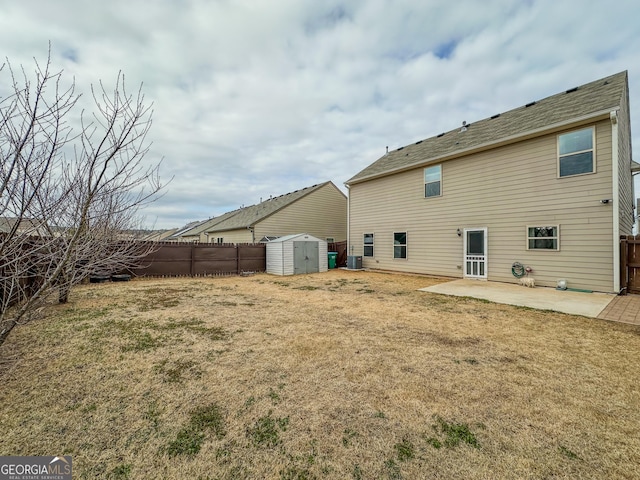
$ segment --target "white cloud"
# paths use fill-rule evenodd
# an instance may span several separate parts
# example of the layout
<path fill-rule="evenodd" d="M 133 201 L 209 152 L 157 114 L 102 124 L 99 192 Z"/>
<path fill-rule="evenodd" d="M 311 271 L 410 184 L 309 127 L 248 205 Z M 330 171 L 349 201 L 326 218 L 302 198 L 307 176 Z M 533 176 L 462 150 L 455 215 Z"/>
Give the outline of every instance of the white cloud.
<path fill-rule="evenodd" d="M 54 68 L 63 68 L 83 92 L 99 80 L 112 87 L 118 71 L 124 71 L 130 89 L 142 83 L 147 100 L 155 102 L 150 161 L 163 157 L 162 176 L 174 178 L 165 195 L 145 212 L 161 228 L 196 220 L 329 179 L 339 185 L 384 153 L 385 146 L 397 147 L 488 116 L 622 70 L 629 69 L 633 132 L 639 124 L 640 68 L 637 63 L 640 40 L 635 23 L 640 7 L 630 0 L 610 5 L 568 1 L 458 1 L 370 0 L 317 2 L 294 0 L 189 0 L 82 2 L 72 0 L 5 2 L 0 20 L 0 43 L 13 64 L 31 65 L 33 56 L 43 60 L 50 40 Z"/>

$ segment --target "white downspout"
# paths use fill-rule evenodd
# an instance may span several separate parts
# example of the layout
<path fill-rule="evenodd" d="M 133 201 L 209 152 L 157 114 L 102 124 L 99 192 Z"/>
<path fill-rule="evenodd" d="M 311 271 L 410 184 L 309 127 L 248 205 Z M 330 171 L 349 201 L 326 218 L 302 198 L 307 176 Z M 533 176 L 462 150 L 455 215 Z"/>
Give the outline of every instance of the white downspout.
<path fill-rule="evenodd" d="M 614 293 L 619 293 L 621 288 L 620 283 L 620 199 L 619 176 L 618 129 L 618 118 L 617 111 L 610 111 L 610 116 L 612 132 L 612 185 L 613 207 L 613 285 Z"/>
<path fill-rule="evenodd" d="M 346 252 L 348 257 L 350 255 L 349 250 L 351 240 L 350 237 L 350 187 L 348 184 L 344 184 L 347 189 L 347 194 L 348 192 L 347 199 L 347 248 Z"/>

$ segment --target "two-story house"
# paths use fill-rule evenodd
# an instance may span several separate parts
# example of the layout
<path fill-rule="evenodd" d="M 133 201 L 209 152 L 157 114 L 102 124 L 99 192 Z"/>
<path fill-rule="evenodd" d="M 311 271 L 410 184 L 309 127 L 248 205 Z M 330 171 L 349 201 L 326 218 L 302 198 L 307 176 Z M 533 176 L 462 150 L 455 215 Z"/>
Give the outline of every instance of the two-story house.
<path fill-rule="evenodd" d="M 515 282 L 514 265 L 530 266 L 537 285 L 555 287 L 559 279 L 566 279 L 568 287 L 618 293 L 620 289 L 620 235 L 631 234 L 634 221 L 632 166 L 631 138 L 627 72 L 625 71 L 516 108 L 389 152 L 346 182 L 349 189 L 348 238 L 350 255 L 363 255 L 363 267 L 446 276 Z"/>
<path fill-rule="evenodd" d="M 347 222 L 346 216 L 347 198 L 330 180 L 326 182 L 303 188 L 289 193 L 263 200 L 257 204 L 244 207 L 205 221 L 174 235 L 180 241 L 197 241 L 207 243 L 255 243 L 267 238 L 276 238 L 282 236 L 301 233 L 307 233 L 330 242 L 338 242 L 346 240 Z"/>

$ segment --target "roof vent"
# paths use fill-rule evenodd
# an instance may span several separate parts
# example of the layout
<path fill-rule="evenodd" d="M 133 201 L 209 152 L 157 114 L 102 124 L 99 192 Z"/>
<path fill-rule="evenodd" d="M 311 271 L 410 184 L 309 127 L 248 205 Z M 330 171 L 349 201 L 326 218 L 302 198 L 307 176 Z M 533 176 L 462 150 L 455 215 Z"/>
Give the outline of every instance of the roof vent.
<path fill-rule="evenodd" d="M 569 89 L 564 93 L 572 93 L 578 90 L 578 87 L 574 87 L 574 88 Z"/>
<path fill-rule="evenodd" d="M 536 104 L 536 102 L 534 101 L 532 102 L 531 102 L 525 105 L 525 109 L 526 108 L 530 107 Z"/>
<path fill-rule="evenodd" d="M 438 138 L 439 138 L 445 135 L 444 131 L 443 133 L 438 134 L 437 137 Z"/>
<path fill-rule="evenodd" d="M 501 116 L 499 115 L 501 114 L 496 114 L 490 117 L 491 119 L 495 119 Z"/>
<path fill-rule="evenodd" d="M 417 145 L 423 142 L 422 141 L 422 140 L 419 141 L 415 143 Z"/>
<path fill-rule="evenodd" d="M 404 147 L 400 147 L 396 150 L 398 151 L 402 150 Z"/>
<path fill-rule="evenodd" d="M 463 121 L 462 124 L 462 129 L 461 127 L 460 132 L 466 132 L 468 128 L 467 129 L 467 125 L 466 121 Z"/>

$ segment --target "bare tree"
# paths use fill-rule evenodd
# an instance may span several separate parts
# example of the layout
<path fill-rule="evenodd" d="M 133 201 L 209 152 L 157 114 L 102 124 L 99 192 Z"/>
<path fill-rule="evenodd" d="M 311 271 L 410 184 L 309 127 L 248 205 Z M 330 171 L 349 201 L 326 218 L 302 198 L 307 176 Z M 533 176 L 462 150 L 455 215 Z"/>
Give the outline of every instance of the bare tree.
<path fill-rule="evenodd" d="M 89 116 L 82 110 L 73 118 L 80 105 L 74 82 L 64 89 L 62 72 L 51 73 L 50 55 L 44 68 L 35 60 L 35 72 L 29 76 L 23 66 L 17 72 L 8 61 L 0 69 L 0 85 L 11 85 L 8 95 L 0 97 L 0 343 L 4 342 L 13 328 L 34 318 L 55 294 L 59 302 L 66 302 L 71 287 L 89 275 L 101 272 L 116 272 L 134 266 L 150 247 L 123 237 L 123 233 L 139 227 L 139 209 L 156 199 L 162 187 L 158 175 L 159 165 L 147 166 L 143 160 L 148 151 L 147 135 L 151 126 L 152 111 L 140 89 L 133 96 L 126 91 L 124 75 L 118 73 L 114 90 L 109 92 L 102 83 L 91 92 L 96 111 Z"/>

